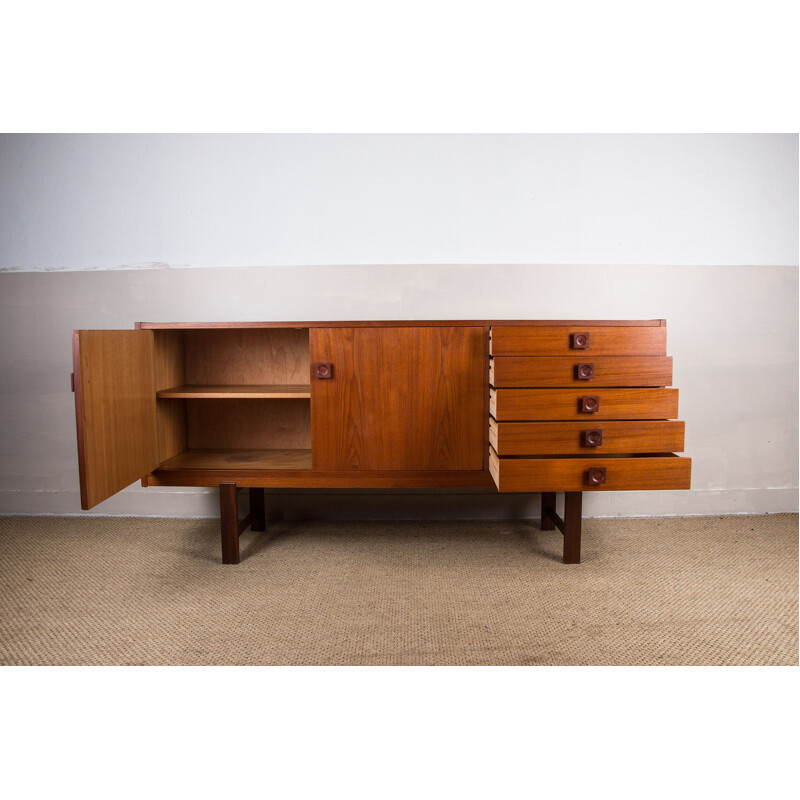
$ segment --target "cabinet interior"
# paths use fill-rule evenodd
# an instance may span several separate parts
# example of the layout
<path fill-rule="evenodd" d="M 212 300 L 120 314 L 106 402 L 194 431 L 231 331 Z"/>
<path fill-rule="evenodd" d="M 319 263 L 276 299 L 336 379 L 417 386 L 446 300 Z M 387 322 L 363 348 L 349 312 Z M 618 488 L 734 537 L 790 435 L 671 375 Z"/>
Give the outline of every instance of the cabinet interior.
<path fill-rule="evenodd" d="M 231 468 L 270 469 L 311 469 L 311 438 L 309 332 L 307 328 L 269 328 L 265 329 L 218 329 L 154 330 L 154 364 L 160 469 L 208 469 Z"/>

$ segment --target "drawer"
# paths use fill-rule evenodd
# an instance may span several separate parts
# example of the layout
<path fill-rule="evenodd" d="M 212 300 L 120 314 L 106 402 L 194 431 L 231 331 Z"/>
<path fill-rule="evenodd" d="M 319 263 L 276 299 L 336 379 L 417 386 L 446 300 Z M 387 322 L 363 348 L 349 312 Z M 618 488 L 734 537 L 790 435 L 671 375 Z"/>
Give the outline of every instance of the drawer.
<path fill-rule="evenodd" d="M 661 389 L 597 389 L 588 387 L 584 390 L 570 389 L 490 389 L 490 413 L 498 421 L 572 420 L 637 419 L 675 419 L 678 415 L 678 389 L 669 388 Z"/>
<path fill-rule="evenodd" d="M 666 355 L 666 326 L 662 324 L 638 326 L 590 326 L 579 322 L 572 326 L 492 326 L 490 336 L 490 354 L 497 356 L 532 356 L 565 355 L 576 353 L 591 355 Z"/>
<path fill-rule="evenodd" d="M 500 492 L 622 491 L 627 490 L 678 490 L 690 488 L 691 468 L 691 459 L 674 455 L 642 456 L 613 456 L 590 458 L 500 458 L 491 446 L 489 464 L 491 474 Z M 601 483 L 593 483 L 591 476 L 593 472 L 599 480 L 597 470 L 604 470 Z"/>
<path fill-rule="evenodd" d="M 568 422 L 499 422 L 490 418 L 489 441 L 499 456 L 567 454 L 573 455 L 602 456 L 606 454 L 639 453 L 669 453 L 684 450 L 685 423 L 681 421 L 658 420 L 654 421 Z"/>
<path fill-rule="evenodd" d="M 493 357 L 490 362 L 490 384 L 496 388 L 517 387 L 538 387 L 597 386 L 610 387 L 633 386 L 669 386 L 672 382 L 672 358 L 664 356 L 608 356 L 594 357 L 575 355 L 569 357 Z"/>

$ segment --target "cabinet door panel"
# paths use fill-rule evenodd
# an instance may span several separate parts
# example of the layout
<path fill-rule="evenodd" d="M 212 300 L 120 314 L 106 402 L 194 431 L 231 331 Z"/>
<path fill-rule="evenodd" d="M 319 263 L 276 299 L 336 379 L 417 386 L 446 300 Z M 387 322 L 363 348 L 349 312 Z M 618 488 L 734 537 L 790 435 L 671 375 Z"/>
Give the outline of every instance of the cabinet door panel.
<path fill-rule="evenodd" d="M 111 331 L 84 331 L 73 331 L 74 384 L 82 509 L 89 509 L 154 470 L 158 463 L 158 455 L 153 357 L 153 332 L 149 330 Z"/>
<path fill-rule="evenodd" d="M 485 355 L 482 327 L 455 326 L 451 327 L 411 327 L 317 328 L 310 331 L 312 415 L 312 457 L 314 470 L 339 471 L 362 470 L 481 470 L 483 465 Z M 318 361 L 332 364 L 330 379 L 316 379 L 314 366 Z"/>

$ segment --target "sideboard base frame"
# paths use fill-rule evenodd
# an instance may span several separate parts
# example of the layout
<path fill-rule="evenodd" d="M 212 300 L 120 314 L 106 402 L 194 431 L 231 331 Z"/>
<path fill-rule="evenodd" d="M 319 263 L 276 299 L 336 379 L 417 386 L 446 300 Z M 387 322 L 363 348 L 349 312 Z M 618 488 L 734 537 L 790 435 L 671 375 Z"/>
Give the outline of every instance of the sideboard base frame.
<path fill-rule="evenodd" d="M 582 492 L 564 492 L 564 516 L 563 520 L 556 512 L 556 492 L 546 492 L 541 494 L 541 530 L 545 531 L 557 528 L 563 534 L 563 564 L 575 564 L 580 563 L 581 547 L 582 498 Z"/>
<path fill-rule="evenodd" d="M 250 511 L 241 521 L 238 514 L 238 492 L 241 487 L 234 482 L 221 482 L 219 486 L 220 500 L 220 523 L 222 558 L 222 564 L 240 564 L 239 538 L 248 528 L 254 532 L 262 532 L 266 530 L 266 516 L 265 489 L 261 487 L 249 487 Z M 564 519 L 556 512 L 556 492 L 546 492 L 541 494 L 541 518 L 540 527 L 542 531 L 550 531 L 557 528 L 563 535 L 563 564 L 579 564 L 581 555 L 582 492 L 564 492 Z"/>
<path fill-rule="evenodd" d="M 262 532 L 266 530 L 265 493 L 263 488 L 253 487 L 249 489 L 250 508 L 248 513 L 241 521 L 238 516 L 238 492 L 239 488 L 236 483 L 231 482 L 219 483 L 220 501 L 220 519 L 222 558 L 222 564 L 240 564 L 239 538 L 248 528 L 254 532 Z"/>

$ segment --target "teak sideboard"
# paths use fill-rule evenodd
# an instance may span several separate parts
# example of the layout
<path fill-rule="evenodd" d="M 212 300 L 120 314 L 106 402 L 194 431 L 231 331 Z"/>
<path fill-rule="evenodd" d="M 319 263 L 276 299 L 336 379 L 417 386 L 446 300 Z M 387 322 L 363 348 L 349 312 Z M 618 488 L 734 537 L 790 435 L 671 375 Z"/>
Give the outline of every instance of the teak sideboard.
<path fill-rule="evenodd" d="M 72 332 L 81 507 L 90 509 L 140 478 L 144 485 L 220 487 L 222 563 L 239 563 L 239 536 L 245 529 L 265 530 L 265 488 L 442 489 L 495 489 L 500 492 L 541 493 L 541 528 L 564 533 L 564 563 L 580 562 L 582 491 L 690 489 L 691 459 L 674 454 L 684 448 L 684 423 L 678 420 L 678 390 L 672 387 L 672 359 L 666 355 L 666 321 L 547 321 L 490 321 L 138 323 L 135 330 L 82 330 Z M 250 514 L 238 520 L 237 490 L 249 488 Z M 556 511 L 556 493 L 565 492 L 563 519 Z"/>

